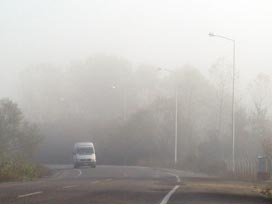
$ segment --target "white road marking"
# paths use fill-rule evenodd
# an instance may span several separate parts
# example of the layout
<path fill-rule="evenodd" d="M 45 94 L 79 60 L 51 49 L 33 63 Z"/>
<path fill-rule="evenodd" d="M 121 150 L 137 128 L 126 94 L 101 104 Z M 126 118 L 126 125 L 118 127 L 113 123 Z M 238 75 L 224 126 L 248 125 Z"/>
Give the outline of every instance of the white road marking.
<path fill-rule="evenodd" d="M 181 186 L 178 185 L 174 186 L 174 187 L 163 199 L 160 204 L 167 204 L 168 201 L 172 195 L 172 194 Z"/>
<path fill-rule="evenodd" d="M 27 194 L 19 195 L 18 198 L 22 198 L 35 195 L 44 193 L 42 191 L 38 191 L 38 192 L 29 193 Z"/>
<path fill-rule="evenodd" d="M 168 193 L 163 199 L 160 204 L 167 204 L 167 203 L 172 195 L 173 194 L 174 194 L 176 190 L 181 186 L 179 185 L 175 185 L 172 189 L 172 190 L 168 192 Z M 181 181 L 178 175 L 171 173 L 166 173 L 169 175 L 176 177 L 177 181 L 177 182 L 181 182 Z"/>
<path fill-rule="evenodd" d="M 99 181 L 95 181 L 91 182 L 91 184 L 95 184 L 101 182 Z"/>
<path fill-rule="evenodd" d="M 63 189 L 74 188 L 72 187 L 77 187 L 77 185 L 70 185 L 68 186 L 64 186 Z"/>
<path fill-rule="evenodd" d="M 75 169 L 79 172 L 78 173 L 77 177 L 81 176 L 82 175 L 82 171 L 79 169 Z"/>

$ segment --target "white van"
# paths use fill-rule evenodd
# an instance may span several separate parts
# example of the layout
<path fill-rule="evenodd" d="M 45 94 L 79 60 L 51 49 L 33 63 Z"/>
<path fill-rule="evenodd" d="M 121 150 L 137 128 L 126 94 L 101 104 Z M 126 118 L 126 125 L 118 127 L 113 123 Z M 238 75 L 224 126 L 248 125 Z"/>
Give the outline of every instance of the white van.
<path fill-rule="evenodd" d="M 74 145 L 73 152 L 73 156 L 74 168 L 77 168 L 81 166 L 90 166 L 94 168 L 96 167 L 96 158 L 95 151 L 93 143 L 87 142 L 82 142 L 80 143 L 75 143 Z"/>

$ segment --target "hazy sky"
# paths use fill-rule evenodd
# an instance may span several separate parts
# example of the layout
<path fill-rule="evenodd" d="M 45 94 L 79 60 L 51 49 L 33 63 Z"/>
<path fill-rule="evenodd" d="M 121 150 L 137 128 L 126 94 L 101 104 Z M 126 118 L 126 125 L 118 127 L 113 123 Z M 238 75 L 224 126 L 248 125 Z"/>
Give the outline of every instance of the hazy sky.
<path fill-rule="evenodd" d="M 263 72 L 271 74 L 272 58 L 271 54 L 272 40 L 272 15 L 271 11 L 272 5 L 271 1 L 253 0 L 167 0 L 82 0 L 0 0 L 0 86 L 1 96 L 8 96 L 16 80 L 16 73 L 30 64 L 49 63 L 65 64 L 76 60 L 80 60 L 96 53 L 103 53 L 125 57 L 136 65 L 146 63 L 173 69 L 186 64 L 190 64 L 205 72 L 217 58 L 222 57 L 231 60 L 232 54 L 232 44 L 222 39 L 208 37 L 209 31 L 235 38 L 237 42 L 237 67 L 242 81 L 246 82 L 258 72 Z"/>

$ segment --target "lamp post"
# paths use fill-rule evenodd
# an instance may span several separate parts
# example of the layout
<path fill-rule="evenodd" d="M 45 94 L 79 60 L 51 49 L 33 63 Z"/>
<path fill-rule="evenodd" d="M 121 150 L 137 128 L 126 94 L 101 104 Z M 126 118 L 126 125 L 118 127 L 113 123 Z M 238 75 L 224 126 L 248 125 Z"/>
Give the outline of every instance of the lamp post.
<path fill-rule="evenodd" d="M 176 166 L 177 162 L 177 144 L 178 140 L 177 142 L 178 128 L 178 96 L 177 85 L 175 85 L 175 132 L 174 139 L 175 137 L 174 146 L 174 163 Z M 170 73 L 175 74 L 175 72 L 167 69 L 158 68 L 158 71 L 165 71 Z"/>
<path fill-rule="evenodd" d="M 234 173 L 235 169 L 235 54 L 236 50 L 235 45 L 235 40 L 231 38 L 220 35 L 215 34 L 213 33 L 209 33 L 209 36 L 212 37 L 216 37 L 224 39 L 232 42 L 233 46 L 233 68 L 232 75 L 233 73 L 232 80 L 232 170 Z"/>

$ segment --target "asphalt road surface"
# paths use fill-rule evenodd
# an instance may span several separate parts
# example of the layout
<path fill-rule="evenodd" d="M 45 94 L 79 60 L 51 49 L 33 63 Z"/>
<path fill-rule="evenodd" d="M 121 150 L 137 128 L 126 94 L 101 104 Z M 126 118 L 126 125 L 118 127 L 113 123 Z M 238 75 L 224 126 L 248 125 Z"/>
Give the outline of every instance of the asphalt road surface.
<path fill-rule="evenodd" d="M 50 166 L 55 172 L 52 176 L 35 181 L 27 182 L 4 183 L 0 184 L 0 203 L 3 204 L 90 204 L 129 204 L 212 204 L 218 203 L 231 204 L 250 204 L 269 203 L 266 199 L 259 195 L 254 185 L 244 182 L 238 182 L 212 178 L 181 171 L 162 169 L 158 169 L 143 167 L 111 166 L 97 166 L 97 168 L 86 168 L 74 169 L 68 166 Z"/>

